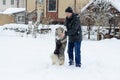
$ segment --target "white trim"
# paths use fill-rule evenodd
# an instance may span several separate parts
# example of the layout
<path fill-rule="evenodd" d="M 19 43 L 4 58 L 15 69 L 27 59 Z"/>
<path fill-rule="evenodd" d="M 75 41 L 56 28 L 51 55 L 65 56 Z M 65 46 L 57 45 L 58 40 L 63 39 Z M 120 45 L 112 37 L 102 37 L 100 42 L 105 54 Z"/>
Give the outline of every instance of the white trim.
<path fill-rule="evenodd" d="M 48 1 L 47 8 L 47 12 L 57 12 L 57 7 L 58 9 L 57 5 L 58 6 L 57 2 L 59 1 L 57 0 L 56 1 L 56 10 L 52 11 L 49 11 L 49 0 Z"/>

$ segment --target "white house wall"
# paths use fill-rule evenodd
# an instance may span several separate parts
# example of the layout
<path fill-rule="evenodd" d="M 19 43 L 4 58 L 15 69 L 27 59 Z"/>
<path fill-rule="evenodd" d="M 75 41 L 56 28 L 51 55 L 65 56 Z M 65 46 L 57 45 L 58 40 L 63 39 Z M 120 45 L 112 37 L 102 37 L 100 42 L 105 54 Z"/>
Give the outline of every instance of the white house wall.
<path fill-rule="evenodd" d="M 7 9 L 8 8 L 17 8 L 17 0 L 14 0 L 14 5 L 11 5 L 11 0 L 6 0 L 6 5 L 3 5 L 3 0 L 0 0 L 0 12 L 1 12 Z M 19 0 L 19 7 L 21 8 L 25 8 L 25 0 Z"/>

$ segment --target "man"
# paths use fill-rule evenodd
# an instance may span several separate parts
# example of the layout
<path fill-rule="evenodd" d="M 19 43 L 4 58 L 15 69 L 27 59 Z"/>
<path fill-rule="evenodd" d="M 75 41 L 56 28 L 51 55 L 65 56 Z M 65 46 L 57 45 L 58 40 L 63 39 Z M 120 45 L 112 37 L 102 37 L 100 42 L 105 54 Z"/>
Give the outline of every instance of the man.
<path fill-rule="evenodd" d="M 68 41 L 69 39 L 68 44 L 68 51 L 69 63 L 70 67 L 72 65 L 74 65 L 74 59 L 73 48 L 75 51 L 75 66 L 77 67 L 81 67 L 81 48 L 82 34 L 81 28 L 80 19 L 79 15 L 75 13 L 73 13 L 73 11 L 71 7 L 69 7 L 65 10 L 66 16 L 66 18 L 65 25 L 67 29 L 67 32 L 66 30 L 65 35 L 69 36 L 68 37 Z"/>

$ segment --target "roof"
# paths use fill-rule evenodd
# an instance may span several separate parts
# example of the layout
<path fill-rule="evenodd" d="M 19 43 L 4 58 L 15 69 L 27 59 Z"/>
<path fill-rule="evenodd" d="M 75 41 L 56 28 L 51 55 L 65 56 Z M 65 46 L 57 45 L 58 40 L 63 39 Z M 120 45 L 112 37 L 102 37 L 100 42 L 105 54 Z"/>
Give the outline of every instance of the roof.
<path fill-rule="evenodd" d="M 81 13 L 82 12 L 88 8 L 90 4 L 91 5 L 94 1 L 95 0 L 91 0 L 90 2 L 89 0 L 89 3 L 81 9 Z"/>
<path fill-rule="evenodd" d="M 12 14 L 21 12 L 25 11 L 25 8 L 9 8 L 5 10 L 6 11 L 0 12 L 0 14 Z"/>
<path fill-rule="evenodd" d="M 120 0 L 104 0 L 107 1 L 108 2 L 120 12 Z M 81 9 L 81 13 L 82 12 L 88 8 L 95 0 L 91 0 L 88 4 Z M 97 1 L 98 0 L 96 0 L 96 1 Z M 99 0 L 99 1 L 100 1 L 101 0 Z M 103 0 L 102 0 L 102 1 L 103 1 Z"/>
<path fill-rule="evenodd" d="M 111 5 L 114 7 L 120 12 L 120 0 L 110 0 L 111 1 Z M 108 0 L 106 0 L 108 1 L 110 1 Z"/>

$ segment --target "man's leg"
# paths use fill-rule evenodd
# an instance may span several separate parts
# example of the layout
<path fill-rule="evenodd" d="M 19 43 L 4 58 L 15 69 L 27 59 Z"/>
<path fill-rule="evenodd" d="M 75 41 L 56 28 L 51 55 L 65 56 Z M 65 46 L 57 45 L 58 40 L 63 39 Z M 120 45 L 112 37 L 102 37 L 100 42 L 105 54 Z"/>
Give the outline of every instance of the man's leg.
<path fill-rule="evenodd" d="M 76 67 L 81 67 L 81 42 L 76 42 L 74 43 L 75 47 L 75 57 Z"/>
<path fill-rule="evenodd" d="M 69 61 L 69 65 L 73 65 L 74 64 L 74 60 L 73 53 L 74 43 L 73 42 L 69 42 L 68 45 L 68 53 Z"/>

